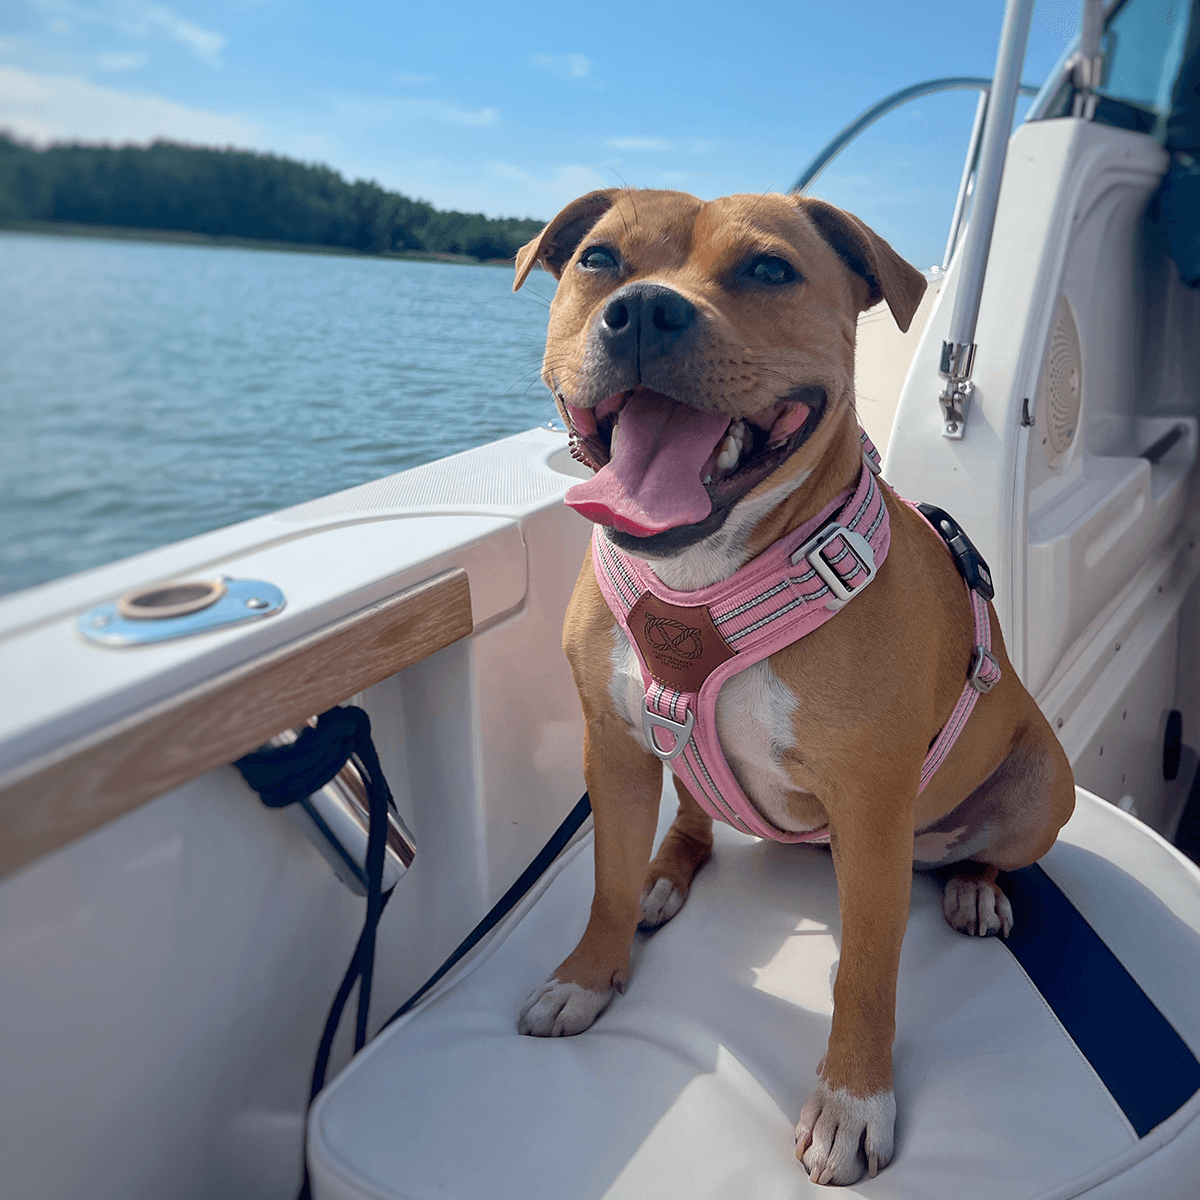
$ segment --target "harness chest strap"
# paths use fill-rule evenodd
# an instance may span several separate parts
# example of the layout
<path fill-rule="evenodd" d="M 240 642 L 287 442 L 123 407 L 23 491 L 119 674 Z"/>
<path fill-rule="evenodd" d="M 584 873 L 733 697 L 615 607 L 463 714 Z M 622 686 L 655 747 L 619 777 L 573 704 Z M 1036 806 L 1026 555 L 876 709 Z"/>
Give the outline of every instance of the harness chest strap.
<path fill-rule="evenodd" d="M 653 751 L 669 764 L 708 814 L 750 834 L 785 842 L 829 841 L 828 828 L 800 833 L 780 830 L 762 816 L 742 791 L 721 749 L 716 726 L 716 698 L 726 679 L 818 628 L 871 582 L 889 550 L 890 528 L 882 493 L 875 479 L 879 454 L 862 431 L 865 464 L 853 493 L 842 493 L 814 518 L 780 540 L 728 578 L 707 588 L 681 593 L 665 586 L 643 561 L 617 550 L 598 526 L 592 540 L 594 570 L 603 596 L 636 650 L 645 688 L 643 731 Z M 921 789 L 952 747 L 980 692 L 990 690 L 1000 672 L 990 654 L 990 631 L 986 603 L 972 593 L 978 648 L 968 687 L 923 764 Z"/>

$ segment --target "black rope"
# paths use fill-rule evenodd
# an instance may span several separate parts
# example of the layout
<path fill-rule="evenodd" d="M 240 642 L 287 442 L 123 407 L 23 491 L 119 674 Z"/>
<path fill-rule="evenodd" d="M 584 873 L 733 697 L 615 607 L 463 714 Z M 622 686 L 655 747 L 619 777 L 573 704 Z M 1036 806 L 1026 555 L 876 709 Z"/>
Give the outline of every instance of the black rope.
<path fill-rule="evenodd" d="M 366 916 L 360 939 L 328 1017 L 321 1045 L 331 1044 L 354 982 L 360 981 L 354 1048 L 356 1053 L 365 1046 L 373 976 L 377 927 L 385 902 L 381 889 L 388 828 L 387 809 L 395 806 L 372 741 L 369 716 L 360 707 L 336 707 L 320 715 L 315 726 L 305 726 L 296 741 L 285 746 L 261 747 L 233 763 L 267 806 L 278 809 L 307 798 L 329 783 L 351 759 L 364 782 L 369 808 L 369 826 L 366 862 L 367 888 Z M 323 1085 L 329 1051 L 319 1054 L 314 1069 L 310 1102 Z"/>
<path fill-rule="evenodd" d="M 388 823 L 387 808 L 395 806 L 370 735 L 370 722 L 365 711 L 348 705 L 323 712 L 315 725 L 304 729 L 295 742 L 285 746 L 260 748 L 233 763 L 268 807 L 280 808 L 307 798 L 331 781 L 352 758 L 366 786 L 370 817 L 366 866 L 368 885 L 366 920 L 326 1020 L 314 1062 L 310 1086 L 309 1107 L 324 1085 L 336 1031 L 355 983 L 360 982 L 355 1054 L 365 1046 L 378 921 L 394 890 L 381 892 Z M 590 799 L 586 791 L 525 871 L 426 982 L 381 1025 L 380 1032 L 405 1014 L 508 914 L 552 864 L 591 813 Z M 311 1184 L 305 1152 L 302 1187 L 296 1200 L 311 1199 Z"/>
<path fill-rule="evenodd" d="M 305 799 L 329 783 L 363 744 L 370 745 L 370 723 L 366 713 L 357 707 L 348 706 L 329 710 L 318 717 L 316 726 L 305 726 L 294 743 L 275 747 L 264 746 L 242 757 L 233 764 L 268 807 L 280 808 Z M 375 762 L 377 776 L 382 781 L 372 746 L 370 753 Z"/>
<path fill-rule="evenodd" d="M 310 1084 L 309 1107 L 323 1086 L 336 1033 L 355 982 L 359 983 L 354 1052 L 360 1051 L 366 1043 L 374 966 L 377 926 L 393 890 L 381 891 L 388 828 L 387 809 L 395 806 L 371 738 L 369 717 L 361 708 L 346 706 L 332 709 L 318 716 L 316 725 L 305 727 L 295 742 L 279 747 L 262 747 L 233 763 L 267 806 L 277 809 L 304 800 L 328 784 L 349 761 L 353 761 L 364 784 L 368 800 L 369 827 L 366 861 L 367 901 L 363 929 L 327 1017 L 315 1060 Z M 311 1187 L 305 1153 L 303 1185 L 298 1200 L 309 1200 Z"/>

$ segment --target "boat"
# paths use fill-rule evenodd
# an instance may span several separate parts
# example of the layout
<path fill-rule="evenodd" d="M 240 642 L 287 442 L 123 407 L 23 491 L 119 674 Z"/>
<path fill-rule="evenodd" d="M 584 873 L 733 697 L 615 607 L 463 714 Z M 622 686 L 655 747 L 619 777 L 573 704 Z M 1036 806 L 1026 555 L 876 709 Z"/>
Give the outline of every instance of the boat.
<path fill-rule="evenodd" d="M 795 1162 L 790 1134 L 827 1038 L 839 931 L 835 877 L 824 849 L 766 844 L 724 828 L 682 914 L 635 948 L 635 982 L 588 1033 L 567 1040 L 519 1037 L 518 1006 L 582 931 L 592 886 L 577 695 L 559 647 L 561 617 L 592 530 L 561 498 L 581 476 L 562 427 L 546 427 L 0 599 L 0 1015 L 0 1191 L 16 1200 L 290 1198 L 305 1184 L 318 1199 L 794 1197 L 818 1193 Z M 1032 0 L 1008 0 L 996 71 L 982 93 L 945 261 L 906 335 L 873 309 L 859 321 L 858 413 L 898 491 L 951 511 L 991 565 L 1009 656 L 1066 747 L 1078 782 L 1076 813 L 1025 884 L 1013 942 L 958 937 L 942 920 L 936 883 L 918 874 L 901 966 L 896 1049 L 897 1155 L 887 1170 L 844 1191 L 866 1197 L 1192 1197 L 1200 1140 L 1200 868 L 1173 845 L 1196 778 L 1200 723 L 1199 293 L 1185 287 L 1145 217 L 1169 159 L 1150 133 L 1178 64 L 1183 35 L 1161 36 L 1162 4 L 1086 0 L 1081 32 L 1009 137 Z M 354 1055 L 352 1021 L 332 1040 L 329 1080 L 309 1109 L 314 1053 L 365 921 L 372 770 L 360 756 L 296 805 L 268 808 L 232 764 L 264 745 L 296 744 L 317 715 L 347 704 L 363 709 L 395 806 L 377 865 L 391 896 L 377 929 L 368 1044 Z"/>

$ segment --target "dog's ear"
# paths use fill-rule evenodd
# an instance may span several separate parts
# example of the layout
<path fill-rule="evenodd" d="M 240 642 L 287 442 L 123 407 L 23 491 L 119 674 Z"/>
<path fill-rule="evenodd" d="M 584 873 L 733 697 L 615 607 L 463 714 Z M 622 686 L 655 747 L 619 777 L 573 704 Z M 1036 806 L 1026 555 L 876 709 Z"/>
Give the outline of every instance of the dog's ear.
<path fill-rule="evenodd" d="M 885 299 L 900 329 L 907 331 L 927 286 L 926 278 L 892 249 L 890 245 L 854 216 L 827 203 L 810 197 L 792 196 L 800 210 L 808 216 L 825 239 L 852 270 L 865 279 L 869 287 L 868 308 Z"/>
<path fill-rule="evenodd" d="M 516 253 L 516 276 L 513 287 L 514 292 L 522 286 L 536 262 L 541 261 L 556 279 L 560 277 L 563 268 L 586 234 L 612 206 L 619 192 L 618 188 L 591 192 L 571 202 L 531 241 Z"/>

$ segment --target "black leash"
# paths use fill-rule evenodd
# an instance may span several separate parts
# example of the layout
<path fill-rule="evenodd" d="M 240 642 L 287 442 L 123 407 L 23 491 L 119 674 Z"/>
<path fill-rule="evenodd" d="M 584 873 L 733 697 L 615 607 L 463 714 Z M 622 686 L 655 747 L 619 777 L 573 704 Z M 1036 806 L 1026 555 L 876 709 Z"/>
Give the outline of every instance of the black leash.
<path fill-rule="evenodd" d="M 426 982 L 401 1005 L 381 1026 L 380 1032 L 406 1013 L 506 916 L 527 893 L 558 856 L 591 813 L 590 795 L 586 791 L 558 828 L 518 879 Z"/>
<path fill-rule="evenodd" d="M 324 1085 L 334 1038 L 355 983 L 360 981 L 354 1050 L 356 1054 L 366 1043 L 377 929 L 380 918 L 394 890 L 381 891 L 386 844 L 388 807 L 395 807 L 372 741 L 368 715 L 358 707 L 344 706 L 321 713 L 315 726 L 306 727 L 294 743 L 285 746 L 260 748 L 233 763 L 268 807 L 279 808 L 301 801 L 326 786 L 352 757 L 368 792 L 369 824 L 366 870 L 368 886 L 365 923 L 327 1017 L 314 1062 L 310 1086 L 309 1108 Z M 551 865 L 591 813 L 590 799 L 586 791 L 525 871 L 426 982 L 381 1025 L 380 1032 L 410 1010 L 515 907 Z M 311 1184 L 305 1152 L 303 1182 L 297 1200 L 311 1200 Z"/>

